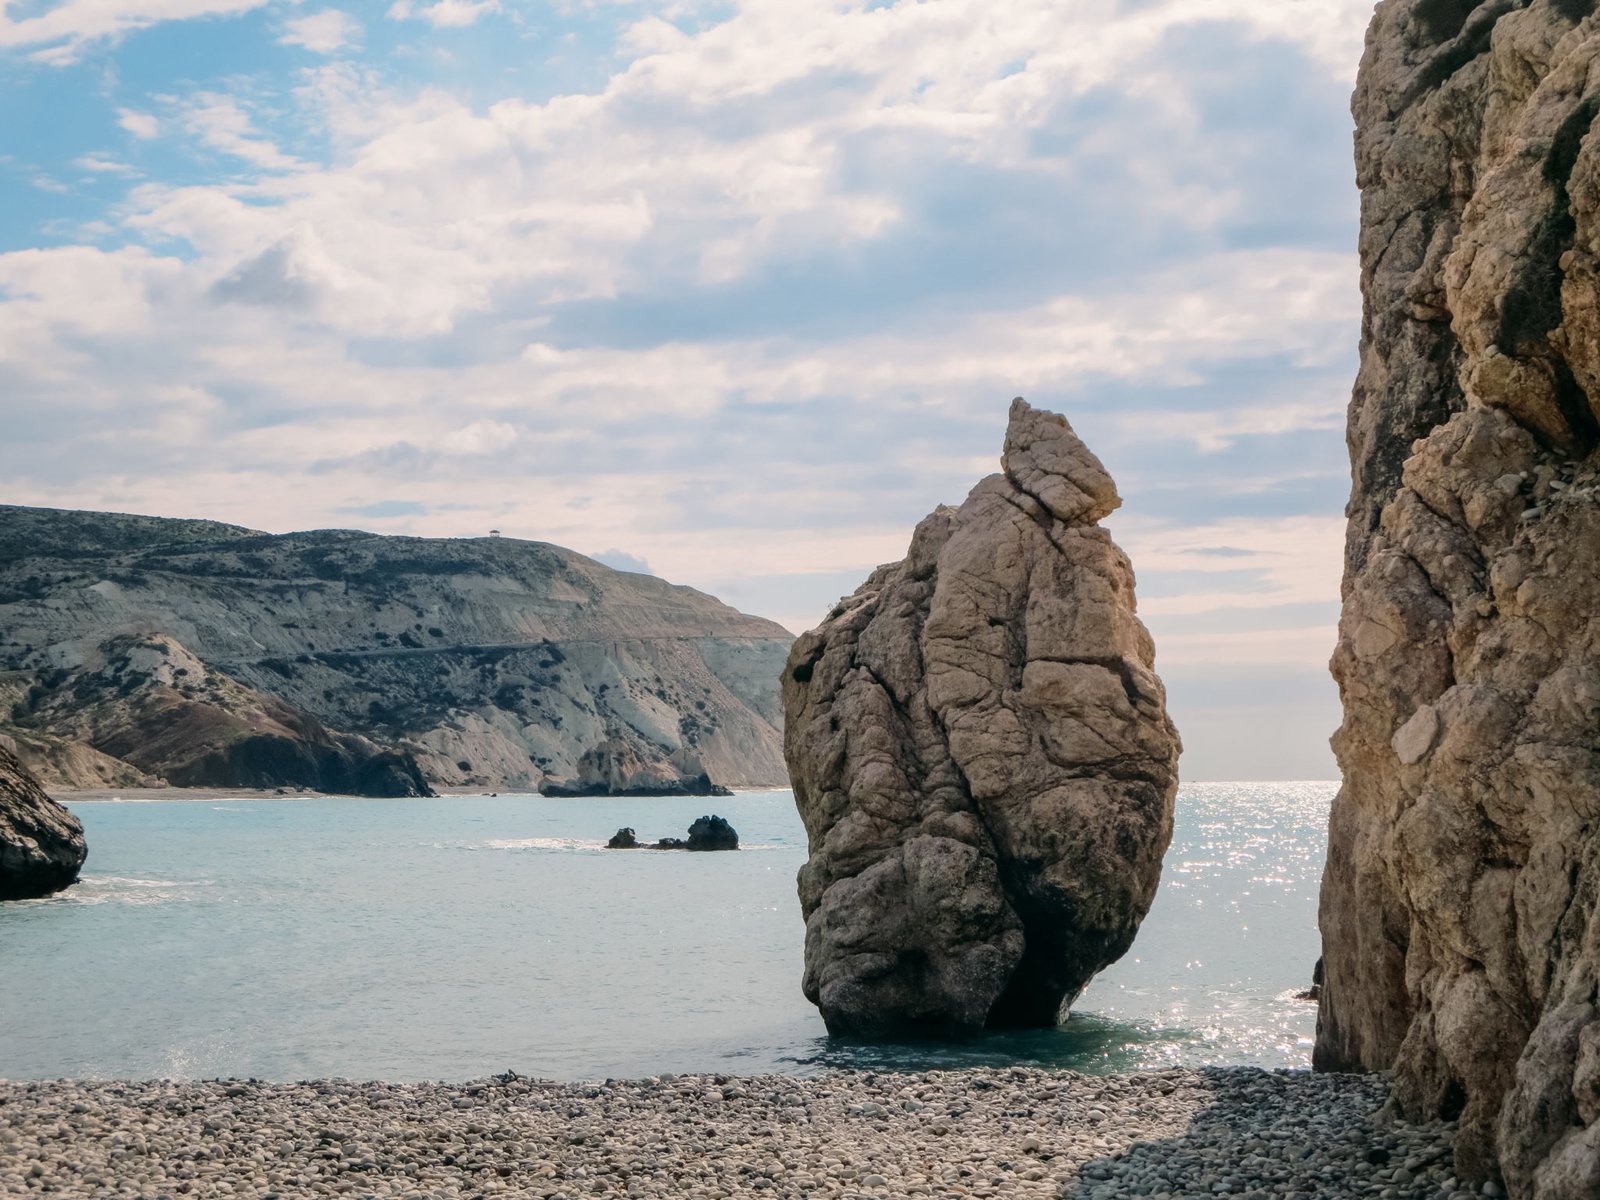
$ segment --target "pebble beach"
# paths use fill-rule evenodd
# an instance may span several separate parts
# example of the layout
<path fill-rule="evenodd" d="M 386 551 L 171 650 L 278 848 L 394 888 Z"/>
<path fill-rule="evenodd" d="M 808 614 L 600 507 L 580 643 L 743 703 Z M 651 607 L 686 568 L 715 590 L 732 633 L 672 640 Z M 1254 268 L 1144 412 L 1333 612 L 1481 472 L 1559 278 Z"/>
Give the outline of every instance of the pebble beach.
<path fill-rule="evenodd" d="M 1012 1068 L 912 1074 L 841 1072 L 811 1077 L 688 1075 L 586 1084 L 544 1082 L 509 1074 L 467 1084 L 244 1081 L 173 1082 L 0 1081 L 0 1195 L 80 1197 L 489 1197 L 856 1197 L 1157 1197 L 1411 1197 L 1446 1200 L 1499 1193 L 1458 1184 L 1452 1176 L 1449 1123 L 1412 1126 L 1386 1118 L 1387 1078 L 1239 1068 L 1181 1069 L 1117 1076 Z"/>

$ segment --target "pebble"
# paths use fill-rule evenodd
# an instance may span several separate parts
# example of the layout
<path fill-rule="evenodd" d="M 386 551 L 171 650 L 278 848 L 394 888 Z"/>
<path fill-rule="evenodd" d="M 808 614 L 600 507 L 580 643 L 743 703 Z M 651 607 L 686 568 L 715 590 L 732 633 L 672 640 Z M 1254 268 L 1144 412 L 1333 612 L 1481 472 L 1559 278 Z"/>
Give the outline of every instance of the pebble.
<path fill-rule="evenodd" d="M 843 1071 L 805 1078 L 690 1075 L 574 1084 L 533 1080 L 513 1073 L 461 1085 L 316 1082 L 0 1082 L 0 1196 L 171 1198 L 405 1197 L 409 1200 L 526 1197 L 532 1200 L 803 1198 L 929 1197 L 933 1200 L 1162 1200 L 1209 1196 L 1270 1200 L 1372 1197 L 1428 1200 L 1456 1194 L 1448 1123 L 1413 1126 L 1378 1118 L 1389 1088 L 1387 1078 L 1246 1069 L 1178 1069 L 1115 1077 L 1018 1067 L 907 1074 Z M 1479 1195 L 1504 1195 L 1491 1183 Z"/>

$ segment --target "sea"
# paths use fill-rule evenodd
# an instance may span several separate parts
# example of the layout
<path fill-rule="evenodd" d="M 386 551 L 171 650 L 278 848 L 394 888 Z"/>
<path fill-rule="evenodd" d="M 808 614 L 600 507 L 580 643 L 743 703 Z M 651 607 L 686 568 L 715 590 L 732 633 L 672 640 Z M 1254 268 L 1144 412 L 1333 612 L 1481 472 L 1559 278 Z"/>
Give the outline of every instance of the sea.
<path fill-rule="evenodd" d="M 465 1080 L 508 1071 L 569 1081 L 694 1072 L 812 1074 L 842 1067 L 888 1071 L 1020 1064 L 1112 1073 L 1182 1064 L 1308 1065 L 1316 1007 L 1303 999 L 1319 949 L 1314 912 L 1334 783 L 1195 783 L 1183 786 L 1160 891 L 1131 951 L 1092 983 L 1060 1028 L 947 1042 L 873 1042 L 831 1038 L 801 991 L 803 928 L 793 881 L 805 857 L 805 836 L 788 790 L 749 791 L 722 798 L 558 799 L 519 795 L 390 800 L 329 797 L 195 800 L 132 792 L 117 801 L 70 802 L 86 829 L 91 854 L 80 883 L 53 899 L 0 904 L 0 1077 Z M 711 811 L 731 820 L 743 844 L 736 854 L 605 850 L 606 838 L 625 825 L 647 838 L 682 835 L 693 818 Z"/>

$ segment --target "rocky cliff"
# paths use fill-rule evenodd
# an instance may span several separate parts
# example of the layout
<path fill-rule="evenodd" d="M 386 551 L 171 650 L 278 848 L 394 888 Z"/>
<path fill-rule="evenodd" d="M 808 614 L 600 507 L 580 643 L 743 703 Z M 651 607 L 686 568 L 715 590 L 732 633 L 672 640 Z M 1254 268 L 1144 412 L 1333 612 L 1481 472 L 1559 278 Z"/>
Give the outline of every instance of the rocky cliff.
<path fill-rule="evenodd" d="M 776 675 L 792 639 L 779 625 L 736 612 L 704 594 L 645 575 L 619 572 L 556 546 L 504 538 L 422 540 L 334 530 L 276 536 L 208 522 L 0 506 L 0 737 L 54 786 L 126 786 L 154 782 L 222 786 L 298 786 L 373 794 L 412 794 L 433 784 L 507 789 L 583 783 L 599 773 L 613 790 L 675 788 L 705 776 L 721 785 L 783 782 Z"/>
<path fill-rule="evenodd" d="M 36 898 L 62 890 L 75 881 L 88 853 L 81 823 L 69 811 L 49 798 L 10 750 L 0 747 L 0 900 Z"/>
<path fill-rule="evenodd" d="M 1600 843 L 1600 378 L 1600 29 L 1591 0 L 1385 0 L 1371 25 L 1355 101 L 1365 319 L 1348 435 L 1354 468 L 1340 637 L 1333 662 L 1346 713 L 1335 743 L 1345 782 L 1334 808 L 1321 907 L 1325 967 L 1315 1059 L 1321 1068 L 1395 1068 L 1397 1105 L 1410 1116 L 1459 1116 L 1458 1167 L 1468 1178 L 1503 1177 L 1512 1197 L 1563 1200 L 1600 1196 Z"/>
<path fill-rule="evenodd" d="M 787 761 L 810 848 L 798 885 L 806 924 L 804 989 L 835 1033 L 946 1033 L 990 1027 L 1050 1026 L 1095 973 L 1125 953 L 1154 896 L 1171 827 L 1179 743 L 1165 710 L 1150 638 L 1135 615 L 1133 572 L 1098 521 L 1120 504 L 1111 478 L 1061 417 L 1013 402 L 1001 473 L 979 482 L 960 509 L 940 508 L 918 525 L 905 560 L 879 569 L 793 647 L 783 679 Z"/>

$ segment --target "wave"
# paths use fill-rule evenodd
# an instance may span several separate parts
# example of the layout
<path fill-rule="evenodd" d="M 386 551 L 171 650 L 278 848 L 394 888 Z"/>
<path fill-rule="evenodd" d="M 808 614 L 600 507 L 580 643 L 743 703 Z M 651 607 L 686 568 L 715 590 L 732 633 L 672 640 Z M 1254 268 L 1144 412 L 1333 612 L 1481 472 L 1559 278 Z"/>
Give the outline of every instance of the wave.
<path fill-rule="evenodd" d="M 71 887 L 47 897 L 18 902 L 32 905 L 56 903 L 87 905 L 111 904 L 142 905 L 197 901 L 205 898 L 205 890 L 216 886 L 213 880 L 167 880 L 117 876 L 98 876 L 84 875 Z"/>
<path fill-rule="evenodd" d="M 476 851 L 493 850 L 521 850 L 555 852 L 592 852 L 606 849 L 605 842 L 598 840 L 557 837 L 531 837 L 525 838 L 491 839 L 480 841 L 431 842 L 434 849 Z"/>

